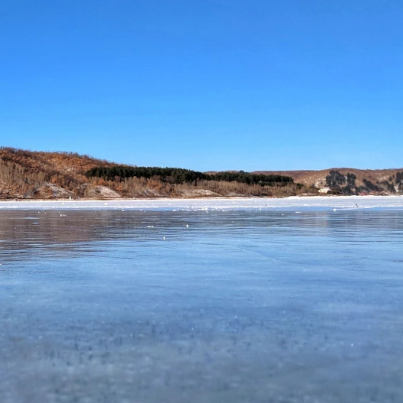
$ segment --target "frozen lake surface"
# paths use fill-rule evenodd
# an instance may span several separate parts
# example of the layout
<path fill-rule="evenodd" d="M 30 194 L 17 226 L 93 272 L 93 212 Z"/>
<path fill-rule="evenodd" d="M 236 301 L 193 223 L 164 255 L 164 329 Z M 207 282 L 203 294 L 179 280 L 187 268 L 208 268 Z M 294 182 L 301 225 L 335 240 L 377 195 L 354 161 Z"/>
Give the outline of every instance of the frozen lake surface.
<path fill-rule="evenodd" d="M 24 209 L 87 210 L 120 210 L 124 209 L 149 210 L 181 210 L 185 211 L 214 210 L 253 209 L 280 210 L 297 208 L 302 209 L 321 209 L 326 210 L 330 208 L 343 209 L 368 208 L 386 208 L 403 209 L 403 196 L 338 196 L 334 197 L 324 196 L 310 197 L 266 198 L 216 198 L 194 199 L 129 199 L 103 200 L 72 200 L 68 201 L 46 200 L 42 201 L 36 200 L 0 201 L 0 209 Z"/>
<path fill-rule="evenodd" d="M 253 199 L 189 201 L 138 202 L 41 202 L 0 204 L 0 403 L 82 402 L 97 403 L 317 403 L 403 402 L 403 197 L 380 198 L 334 198 L 296 199 Z"/>

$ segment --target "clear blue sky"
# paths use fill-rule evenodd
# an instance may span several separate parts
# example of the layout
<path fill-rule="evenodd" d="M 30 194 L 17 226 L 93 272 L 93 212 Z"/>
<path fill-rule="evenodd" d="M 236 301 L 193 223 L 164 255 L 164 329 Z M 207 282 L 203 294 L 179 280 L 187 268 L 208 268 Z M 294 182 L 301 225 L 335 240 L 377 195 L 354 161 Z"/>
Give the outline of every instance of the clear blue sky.
<path fill-rule="evenodd" d="M 166 0 L 0 0 L 0 145 L 34 150 L 72 151 L 118 162 L 147 166 L 175 166 L 200 170 L 242 169 L 247 171 L 258 170 L 319 169 L 331 167 L 383 168 L 403 166 L 403 0 Z"/>

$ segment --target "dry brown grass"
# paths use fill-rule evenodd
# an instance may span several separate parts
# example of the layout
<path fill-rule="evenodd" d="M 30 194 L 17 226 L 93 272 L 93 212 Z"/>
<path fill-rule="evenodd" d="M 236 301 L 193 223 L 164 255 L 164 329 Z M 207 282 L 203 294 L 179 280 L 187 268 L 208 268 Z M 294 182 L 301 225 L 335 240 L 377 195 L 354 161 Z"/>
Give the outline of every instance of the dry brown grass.
<path fill-rule="evenodd" d="M 191 184 L 173 184 L 162 181 L 157 178 L 130 178 L 121 180 L 117 177 L 115 181 L 107 181 L 99 178 L 87 179 L 84 173 L 92 168 L 100 166 L 112 167 L 118 164 L 72 153 L 38 152 L 8 148 L 0 148 L 0 198 L 53 198 L 64 197 L 68 194 L 74 197 L 94 197 L 97 193 L 96 189 L 100 186 L 109 188 L 116 192 L 123 197 L 181 197 L 226 196 L 284 197 L 302 194 L 317 194 L 317 189 L 311 185 L 326 186 L 326 177 L 331 169 L 319 171 L 261 171 L 257 173 L 291 176 L 296 183 L 292 184 L 269 186 L 251 185 L 235 182 L 209 181 L 201 181 Z M 357 178 L 357 185 L 362 185 L 364 179 L 368 180 L 375 184 L 385 181 L 393 182 L 397 172 L 403 171 L 403 169 L 363 170 L 341 168 L 337 169 L 341 174 L 354 173 Z"/>

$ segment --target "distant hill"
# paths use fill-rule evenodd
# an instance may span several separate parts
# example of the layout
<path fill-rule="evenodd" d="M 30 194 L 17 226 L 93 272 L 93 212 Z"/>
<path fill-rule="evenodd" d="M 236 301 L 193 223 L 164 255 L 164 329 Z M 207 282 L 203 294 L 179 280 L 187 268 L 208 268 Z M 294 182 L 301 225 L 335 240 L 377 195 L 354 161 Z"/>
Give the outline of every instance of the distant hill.
<path fill-rule="evenodd" d="M 0 198 L 39 198 L 70 197 L 85 196 L 88 186 L 85 172 L 93 167 L 101 165 L 110 166 L 114 164 L 105 161 L 96 159 L 86 156 L 82 156 L 74 153 L 40 152 L 35 152 L 10 148 L 0 148 Z"/>
<path fill-rule="evenodd" d="M 203 173 L 180 168 L 141 167 L 122 165 L 74 153 L 58 152 L 38 152 L 2 147 L 0 151 L 0 199 L 32 199 L 83 198 L 104 199 L 127 197 L 237 197 L 245 196 L 268 197 L 280 197 L 305 194 L 313 195 L 322 194 L 390 194 L 403 193 L 403 169 L 365 170 L 338 168 L 319 171 L 260 171 L 249 173 L 241 171 L 211 172 Z"/>
<path fill-rule="evenodd" d="M 329 188 L 328 192 L 338 194 L 338 193 L 347 194 L 394 194 L 403 192 L 403 168 L 397 169 L 365 170 L 350 168 L 332 168 L 318 171 L 310 170 L 286 171 L 257 171 L 253 173 L 287 175 L 293 178 L 294 181 L 305 185 L 313 185 L 319 190 Z"/>
<path fill-rule="evenodd" d="M 250 174 L 242 171 L 233 173 L 219 173 L 213 176 L 203 173 L 180 168 L 141 167 L 122 165 L 74 153 L 56 152 L 38 152 L 2 147 L 0 151 L 0 199 L 43 199 L 66 198 L 86 198 L 155 197 L 179 197 L 266 196 L 286 196 L 299 194 L 307 190 L 305 186 L 295 183 L 291 177 L 279 175 Z"/>

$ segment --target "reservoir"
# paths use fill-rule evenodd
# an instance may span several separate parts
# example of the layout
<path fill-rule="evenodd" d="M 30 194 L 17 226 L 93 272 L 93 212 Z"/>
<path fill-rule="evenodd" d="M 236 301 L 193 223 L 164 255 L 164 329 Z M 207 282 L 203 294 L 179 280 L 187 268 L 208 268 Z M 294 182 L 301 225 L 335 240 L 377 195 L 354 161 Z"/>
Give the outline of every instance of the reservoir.
<path fill-rule="evenodd" d="M 403 210 L 399 207 L 361 208 L 355 204 L 350 208 L 304 206 L 209 208 L 101 209 L 79 209 L 53 208 L 0 209 L 0 402 L 5 403 L 79 402 L 176 403 L 290 403 L 403 402 Z"/>

